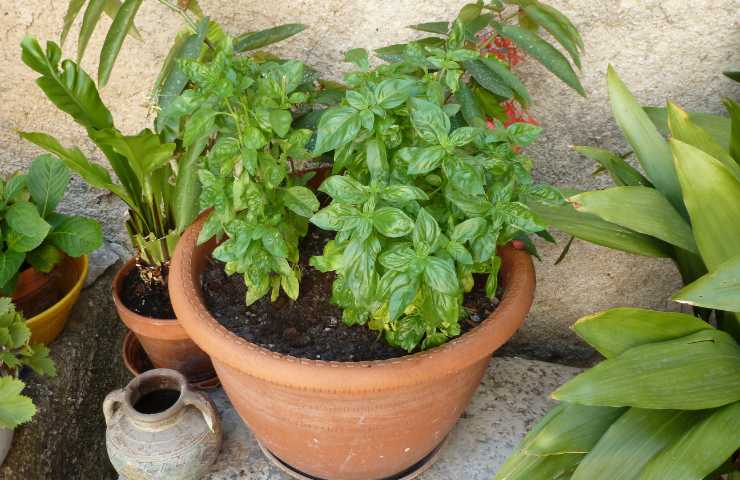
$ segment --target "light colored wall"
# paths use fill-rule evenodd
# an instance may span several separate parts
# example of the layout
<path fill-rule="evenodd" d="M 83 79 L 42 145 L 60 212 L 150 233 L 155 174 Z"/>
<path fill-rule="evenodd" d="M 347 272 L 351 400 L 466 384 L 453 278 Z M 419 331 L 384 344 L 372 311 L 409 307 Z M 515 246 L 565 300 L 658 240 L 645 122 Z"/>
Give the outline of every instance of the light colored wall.
<path fill-rule="evenodd" d="M 724 69 L 740 66 L 740 3 L 736 0 L 551 0 L 552 4 L 570 16 L 582 32 L 587 47 L 582 78 L 590 98 L 582 99 L 532 61 L 520 68 L 535 100 L 533 112 L 547 131 L 532 153 L 537 160 L 537 177 L 561 185 L 600 185 L 604 180 L 591 178 L 592 162 L 571 154 L 568 145 L 589 144 L 621 149 L 626 148 L 609 113 L 604 76 L 607 64 L 612 63 L 642 103 L 662 104 L 667 97 L 692 110 L 721 112 L 720 96 L 739 97 L 740 90 L 719 73 Z M 327 76 L 339 78 L 346 68 L 342 61 L 344 51 L 353 47 L 375 48 L 409 39 L 417 34 L 404 26 L 424 21 L 452 18 L 465 1 L 393 0 L 292 0 L 246 1 L 202 0 L 203 9 L 233 33 L 256 30 L 282 23 L 303 22 L 310 29 L 274 48 L 277 53 L 306 61 Z M 1 59 L 0 80 L 0 170 L 5 173 L 24 166 L 38 151 L 18 138 L 14 130 L 42 130 L 58 135 L 64 144 L 79 144 L 97 159 L 82 131 L 45 99 L 33 82 L 36 75 L 21 63 L 19 42 L 26 33 L 45 39 L 57 39 L 67 0 L 4 0 L 0 6 Z M 579 293 L 564 283 L 559 292 L 568 292 L 564 301 L 550 283 L 532 316 L 529 332 L 537 338 L 540 332 L 557 330 L 550 336 L 555 343 L 572 341 L 572 336 L 561 327 L 594 308 L 616 304 L 665 306 L 668 293 L 676 286 L 676 278 L 665 262 L 628 260 L 634 268 L 624 269 L 623 256 L 576 242 L 568 272 L 581 272 Z M 128 41 L 102 95 L 111 108 L 118 126 L 129 133 L 148 126 L 147 95 L 179 24 L 179 19 L 154 0 L 144 2 L 137 24 L 146 42 Z M 90 214 L 104 221 L 107 239 L 124 243 L 121 225 L 124 212 L 120 203 L 104 192 L 92 191 L 76 179 L 65 201 L 65 208 Z M 550 247 L 546 261 L 539 266 L 541 279 L 555 280 L 558 275 L 552 261 L 557 252 Z M 103 40 L 102 28 L 94 36 L 83 65 L 90 68 Z M 74 29 L 65 51 L 72 55 L 76 33 Z M 657 287 L 643 288 L 658 271 Z M 529 345 L 538 340 L 522 340 Z"/>

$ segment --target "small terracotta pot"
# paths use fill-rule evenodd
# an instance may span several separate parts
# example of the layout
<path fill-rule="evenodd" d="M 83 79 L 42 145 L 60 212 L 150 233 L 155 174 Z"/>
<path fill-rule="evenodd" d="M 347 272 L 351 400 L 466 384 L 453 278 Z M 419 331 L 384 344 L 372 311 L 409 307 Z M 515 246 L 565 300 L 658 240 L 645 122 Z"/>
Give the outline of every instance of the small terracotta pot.
<path fill-rule="evenodd" d="M 59 275 L 59 270 L 55 269 L 48 273 L 43 273 L 38 271 L 32 267 L 28 267 L 19 274 L 12 296 L 13 302 L 26 318 L 32 317 L 49 308 L 61 298 L 54 281 Z"/>
<path fill-rule="evenodd" d="M 112 293 L 117 312 L 121 320 L 136 336 L 155 368 L 167 368 L 181 372 L 191 382 L 199 382 L 214 377 L 214 370 L 210 358 L 189 338 L 177 319 L 157 319 L 143 316 L 136 313 L 125 306 L 121 300 L 120 291 L 123 287 L 123 281 L 126 276 L 135 266 L 135 260 L 131 258 L 118 272 L 113 280 Z"/>
<path fill-rule="evenodd" d="M 86 280 L 88 269 L 88 260 L 87 256 L 75 258 L 66 256 L 58 266 L 48 275 L 36 273 L 27 274 L 32 277 L 30 283 L 41 287 L 37 290 L 26 283 L 28 279 L 22 274 L 13 297 L 15 303 L 16 295 L 26 300 L 19 299 L 19 307 L 27 317 L 26 323 L 32 334 L 31 343 L 40 343 L 49 344 L 61 333 L 78 298 Z M 30 302 L 33 306 L 27 307 L 22 306 Z M 36 275 L 46 277 L 40 279 Z M 30 319 L 28 311 L 37 313 L 31 313 Z"/>
<path fill-rule="evenodd" d="M 235 335 L 213 318 L 204 305 L 200 278 L 216 242 L 211 242 L 198 246 L 196 240 L 205 219 L 203 215 L 180 239 L 171 263 L 169 286 L 172 304 L 183 327 L 194 341 L 210 355 L 223 386 L 233 405 L 264 447 L 293 468 L 313 477 L 335 480 L 374 480 L 386 478 L 404 471 L 428 455 L 445 438 L 467 406 L 479 384 L 494 351 L 509 339 L 524 321 L 533 300 L 535 277 L 530 255 L 507 246 L 500 251 L 503 261 L 501 275 L 505 292 L 498 307 L 481 325 L 462 336 L 434 349 L 395 359 L 360 362 L 331 362 L 297 358 L 272 352 Z"/>

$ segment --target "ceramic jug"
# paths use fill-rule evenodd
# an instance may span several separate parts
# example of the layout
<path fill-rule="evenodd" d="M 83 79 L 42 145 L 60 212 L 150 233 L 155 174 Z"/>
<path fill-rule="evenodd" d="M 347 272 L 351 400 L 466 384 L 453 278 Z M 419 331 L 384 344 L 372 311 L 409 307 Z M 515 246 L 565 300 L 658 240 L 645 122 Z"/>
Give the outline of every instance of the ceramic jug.
<path fill-rule="evenodd" d="M 107 427 L 106 436 L 107 451 L 112 464 L 123 480 L 195 480 L 205 477 L 218 455 L 222 441 L 222 428 L 218 414 L 210 400 L 204 394 L 191 390 L 184 376 L 177 371 L 166 369 L 153 369 L 135 377 L 125 388 L 109 393 L 102 404 Z"/>

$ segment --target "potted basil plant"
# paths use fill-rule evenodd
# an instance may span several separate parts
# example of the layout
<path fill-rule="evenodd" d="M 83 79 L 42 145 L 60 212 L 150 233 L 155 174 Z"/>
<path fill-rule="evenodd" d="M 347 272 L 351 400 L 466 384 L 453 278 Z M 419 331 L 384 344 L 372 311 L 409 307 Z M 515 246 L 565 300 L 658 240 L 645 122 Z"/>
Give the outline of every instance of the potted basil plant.
<path fill-rule="evenodd" d="M 125 264 L 114 279 L 113 296 L 120 317 L 132 331 L 155 367 L 177 369 L 193 382 L 207 387 L 217 381 L 208 357 L 193 344 L 175 318 L 166 288 L 170 257 L 181 234 L 198 213 L 198 166 L 202 154 L 210 149 L 209 138 L 181 135 L 176 121 L 156 118 L 152 129 L 145 129 L 134 135 L 125 134 L 117 127 L 92 78 L 73 59 L 62 60 L 61 48 L 54 42 L 48 42 L 45 50 L 31 36 L 21 42 L 23 62 L 40 75 L 36 82 L 52 102 L 85 129 L 90 139 L 108 161 L 117 180 L 104 168 L 88 159 L 77 147 L 66 147 L 50 135 L 38 132 L 20 132 L 23 138 L 56 155 L 92 186 L 110 191 L 126 204 L 129 215 L 125 225 L 136 255 Z M 193 1 L 188 10 L 198 13 L 197 23 L 183 9 L 175 8 L 189 20 L 187 29 L 177 36 L 155 85 L 157 110 L 165 112 L 173 99 L 187 88 L 187 78 L 181 67 L 183 61 L 200 58 L 210 59 L 225 35 L 219 25 L 204 17 Z M 127 32 L 136 35 L 132 23 L 141 1 L 126 1 L 117 12 L 101 53 L 99 83 L 105 83 Z M 239 51 L 245 51 L 264 46 L 303 30 L 290 27 L 281 29 L 254 33 L 239 37 Z M 89 2 L 80 35 L 83 39 L 95 27 L 102 3 Z M 137 350 L 133 337 L 128 336 L 123 348 L 127 363 L 134 365 L 137 360 L 128 357 Z M 81 7 L 82 2 L 71 2 L 69 7 Z M 78 52 L 78 57 L 84 53 L 84 43 Z M 254 35 L 258 33 L 261 41 L 256 43 Z"/>
<path fill-rule="evenodd" d="M 187 229 L 177 246 L 170 270 L 170 295 L 180 322 L 194 341 L 210 355 L 229 398 L 270 457 L 295 474 L 354 480 L 409 475 L 425 469 L 471 399 L 492 355 L 521 325 L 533 299 L 534 271 L 529 254 L 511 247 L 512 240 L 529 246 L 528 233 L 548 236 L 544 224 L 523 202 L 565 203 L 558 190 L 531 180 L 532 162 L 522 149 L 535 140 L 541 128 L 521 121 L 505 127 L 497 118 L 488 129 L 485 114 L 470 93 L 475 80 L 463 73 L 463 63 L 479 61 L 481 52 L 474 33 L 484 28 L 503 28 L 496 15 L 483 17 L 483 8 L 476 4 L 478 15 L 462 15 L 435 41 L 410 42 L 389 63 L 371 69 L 367 51 L 355 48 L 346 55 L 358 68 L 344 78 L 348 84 L 337 106 L 305 114 L 304 66 L 294 61 L 259 62 L 240 58 L 228 49 L 213 62 L 189 66 L 190 78 L 213 119 L 207 129 L 217 142 L 200 172 L 202 206 L 213 208 Z M 316 156 L 333 151 L 333 174 L 314 192 L 294 162 L 307 156 Z M 201 108 L 189 113 L 185 130 L 200 131 Z M 315 137 L 305 143 L 301 127 L 320 116 Z M 328 92 L 307 99 L 321 105 Z"/>

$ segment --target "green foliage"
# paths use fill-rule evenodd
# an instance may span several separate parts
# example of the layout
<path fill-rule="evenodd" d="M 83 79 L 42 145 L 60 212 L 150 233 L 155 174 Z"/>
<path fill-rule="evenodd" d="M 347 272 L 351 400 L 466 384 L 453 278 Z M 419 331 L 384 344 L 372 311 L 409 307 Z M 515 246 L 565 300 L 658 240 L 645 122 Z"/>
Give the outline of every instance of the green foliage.
<path fill-rule="evenodd" d="M 18 273 L 24 261 L 44 273 L 50 272 L 62 259 L 64 254 L 76 257 L 88 254 L 100 246 L 102 242 L 101 228 L 97 222 L 83 217 L 62 215 L 54 211 L 63 196 L 69 182 L 69 171 L 62 161 L 50 155 L 41 155 L 32 161 L 27 174 L 17 174 L 5 180 L 0 179 L 0 231 L 3 235 L 0 244 L 0 290 L 9 295 L 14 289 Z"/>
<path fill-rule="evenodd" d="M 304 186 L 309 177 L 298 175 L 293 163 L 312 157 L 304 148 L 313 133 L 309 130 L 294 127 L 292 110 L 298 109 L 313 95 L 312 74 L 302 63 L 295 61 L 261 61 L 238 55 L 228 38 L 211 61 L 185 61 L 181 65 L 191 85 L 159 115 L 163 123 L 180 125 L 184 143 L 194 145 L 212 136 L 216 137 L 198 173 L 201 185 L 200 209 L 213 208 L 199 239 L 202 243 L 215 235 L 227 237 L 212 254 L 215 258 L 226 263 L 226 272 L 242 274 L 248 288 L 246 301 L 248 305 L 270 293 L 274 300 L 282 289 L 293 300 L 299 294 L 298 241 L 307 233 L 308 219 L 320 206 L 313 192 Z"/>
<path fill-rule="evenodd" d="M 326 246 L 323 256 L 311 258 L 311 264 L 320 270 L 336 272 L 332 301 L 344 309 L 343 320 L 349 324 L 365 324 L 382 333 L 390 344 L 409 350 L 431 348 L 459 334 L 464 294 L 473 288 L 473 273 L 487 274 L 487 295 L 495 295 L 500 260 L 496 255 L 496 247 L 524 234 L 542 232 L 546 226 L 523 201 L 562 206 L 562 197 L 554 188 L 531 181 L 531 161 L 520 149 L 534 141 L 541 128 L 522 122 L 488 129 L 469 91 L 478 85 L 512 95 L 514 90 L 490 74 L 475 47 L 466 43 L 466 28 L 461 20 L 456 20 L 444 44 L 432 46 L 416 42 L 409 43 L 394 62 L 369 70 L 366 52 L 354 50 L 348 56 L 360 69 L 347 75 L 348 90 L 341 104 L 327 110 L 322 116 L 316 134 L 315 154 L 334 150 L 334 174 L 319 188 L 333 200 L 310 219 L 319 228 L 337 231 L 335 239 Z M 474 75 L 469 81 L 463 74 L 465 68 Z M 424 25 L 425 30 L 442 27 Z"/>
<path fill-rule="evenodd" d="M 23 396 L 21 392 L 25 385 L 22 381 L 17 379 L 18 374 L 23 367 L 28 366 L 38 374 L 55 376 L 56 372 L 54 364 L 48 356 L 49 350 L 42 344 L 30 345 L 31 333 L 21 313 L 17 312 L 9 297 L 0 298 L 0 428 L 14 428 L 23 423 L 30 421 L 36 410 L 30 398 Z"/>
<path fill-rule="evenodd" d="M 730 103 L 731 119 L 700 114 L 688 114 L 669 102 L 667 109 L 644 112 L 611 68 L 609 78 L 612 106 L 619 123 L 646 173 L 644 177 L 621 157 L 605 150 L 582 148 L 578 150 L 594 159 L 611 175 L 618 187 L 571 196 L 574 207 L 566 216 L 545 211 L 542 216 L 571 234 L 604 245 L 646 255 L 654 254 L 649 249 L 635 248 L 637 243 L 607 238 L 606 232 L 621 229 L 653 239 L 678 264 L 687 285 L 673 297 L 678 301 L 713 309 L 718 328 L 687 314 L 627 308 L 614 309 L 580 319 L 573 330 L 607 358 L 602 362 L 571 380 L 552 394 L 562 402 L 553 412 L 571 408 L 628 407 L 628 412 L 614 422 L 568 471 L 558 470 L 565 478 L 692 479 L 718 478 L 717 472 L 731 473 L 738 469 L 730 460 L 740 446 L 737 421 L 740 404 L 740 323 L 738 319 L 740 284 L 738 261 L 740 257 L 740 177 L 731 146 L 740 138 Z M 546 474 L 562 467 L 561 457 L 534 457 L 522 447 L 509 460 L 496 479 L 529 480 L 559 478 Z M 518 471 L 507 475 L 506 466 L 536 462 L 541 463 L 541 470 L 532 475 Z M 568 426 L 550 432 L 555 438 L 566 434 Z M 548 415 L 534 430 L 545 428 L 550 422 Z M 671 132 L 671 140 L 667 143 L 658 132 Z M 708 317 L 710 312 L 698 309 L 695 314 Z"/>

